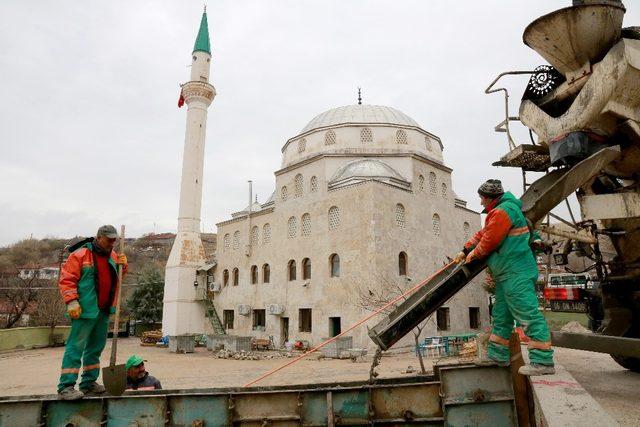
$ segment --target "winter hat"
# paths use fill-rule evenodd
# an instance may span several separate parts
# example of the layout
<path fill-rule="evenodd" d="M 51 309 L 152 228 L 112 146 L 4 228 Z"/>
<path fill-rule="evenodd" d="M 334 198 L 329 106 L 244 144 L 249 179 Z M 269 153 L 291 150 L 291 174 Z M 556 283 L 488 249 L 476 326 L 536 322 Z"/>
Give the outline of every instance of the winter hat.
<path fill-rule="evenodd" d="M 492 198 L 497 198 L 503 195 L 504 192 L 501 181 L 496 179 L 489 179 L 479 187 L 478 192 L 481 196 Z"/>

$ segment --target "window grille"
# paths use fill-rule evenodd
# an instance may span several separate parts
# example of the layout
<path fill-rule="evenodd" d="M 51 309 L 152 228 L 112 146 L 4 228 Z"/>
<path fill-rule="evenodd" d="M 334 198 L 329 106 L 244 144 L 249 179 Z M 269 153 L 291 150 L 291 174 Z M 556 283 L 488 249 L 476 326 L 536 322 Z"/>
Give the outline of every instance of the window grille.
<path fill-rule="evenodd" d="M 423 175 L 419 175 L 418 180 L 418 188 L 420 191 L 424 191 L 425 180 Z"/>
<path fill-rule="evenodd" d="M 288 190 L 286 186 L 283 186 L 281 190 L 281 199 L 282 201 L 286 201 L 288 197 Z"/>
<path fill-rule="evenodd" d="M 297 198 L 301 197 L 303 194 L 303 178 L 301 174 L 299 174 L 295 176 L 294 183 L 294 197 Z"/>
<path fill-rule="evenodd" d="M 306 149 L 306 140 L 307 139 L 303 138 L 298 141 L 298 153 L 301 153 L 305 151 Z"/>
<path fill-rule="evenodd" d="M 226 251 L 230 248 L 230 237 L 228 233 L 224 235 L 224 245 L 223 247 L 225 252 Z"/>
<path fill-rule="evenodd" d="M 403 205 L 398 203 L 396 206 L 396 225 L 399 227 L 404 228 L 405 226 L 405 209 Z"/>
<path fill-rule="evenodd" d="M 429 174 L 429 179 L 430 193 L 434 195 L 436 194 L 436 177 L 435 173 L 431 172 Z"/>
<path fill-rule="evenodd" d="M 240 233 L 239 231 L 235 231 L 233 237 L 233 249 L 236 250 L 239 248 L 240 242 Z"/>
<path fill-rule="evenodd" d="M 296 217 L 293 217 L 293 216 L 289 218 L 288 223 L 288 238 L 295 238 L 297 235 L 297 221 Z"/>
<path fill-rule="evenodd" d="M 313 192 L 317 192 L 318 188 L 317 176 L 312 176 L 311 180 L 310 181 L 310 191 Z"/>
<path fill-rule="evenodd" d="M 340 215 L 338 206 L 334 206 L 329 209 L 328 216 L 328 226 L 329 230 L 333 230 L 337 229 L 340 225 Z"/>
<path fill-rule="evenodd" d="M 360 138 L 362 143 L 369 143 L 373 142 L 373 137 L 372 132 L 370 128 L 362 128 L 360 132 Z"/>
<path fill-rule="evenodd" d="M 441 232 L 440 218 L 438 214 L 434 214 L 432 219 L 433 227 L 433 231 L 436 236 L 439 236 Z"/>
<path fill-rule="evenodd" d="M 464 222 L 463 224 L 463 228 L 464 240 L 467 241 L 470 237 L 470 226 L 468 222 Z"/>
<path fill-rule="evenodd" d="M 407 144 L 407 135 L 405 131 L 400 129 L 401 130 L 397 130 L 396 135 L 396 140 L 398 144 Z"/>
<path fill-rule="evenodd" d="M 447 185 L 444 183 L 442 183 L 442 196 L 446 198 L 447 196 Z"/>
<path fill-rule="evenodd" d="M 259 243 L 259 230 L 257 226 L 254 226 L 252 229 L 252 237 L 251 237 L 253 246 L 254 245 L 258 245 Z"/>
<path fill-rule="evenodd" d="M 309 236 L 311 232 L 311 218 L 309 214 L 305 213 L 302 217 L 302 230 L 301 234 L 304 236 Z"/>
<path fill-rule="evenodd" d="M 266 223 L 263 227 L 263 243 L 265 244 L 270 243 L 271 239 L 271 228 L 269 223 Z"/>
<path fill-rule="evenodd" d="M 429 137 L 425 137 L 425 148 L 430 151 L 432 150 L 431 139 L 430 141 Z"/>
<path fill-rule="evenodd" d="M 330 130 L 325 133 L 325 145 L 332 145 L 336 143 L 336 135 L 335 131 L 331 130 Z"/>

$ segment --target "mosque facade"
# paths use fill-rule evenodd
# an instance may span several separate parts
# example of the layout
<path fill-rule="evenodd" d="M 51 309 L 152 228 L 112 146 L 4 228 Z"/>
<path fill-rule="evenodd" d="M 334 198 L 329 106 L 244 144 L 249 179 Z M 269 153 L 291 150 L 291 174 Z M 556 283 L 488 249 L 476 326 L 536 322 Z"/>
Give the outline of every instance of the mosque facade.
<path fill-rule="evenodd" d="M 256 201 L 217 225 L 217 248 L 213 287 L 213 304 L 228 334 L 272 339 L 277 346 L 289 341 L 304 340 L 314 345 L 343 331 L 386 301 L 418 283 L 438 269 L 462 247 L 464 241 L 481 226 L 479 213 L 469 209 L 453 192 L 450 169 L 444 162 L 442 141 L 407 115 L 391 107 L 359 104 L 335 108 L 318 115 L 282 146 L 282 165 L 275 173 L 275 191 L 265 203 Z M 479 283 L 472 282 L 434 314 L 423 331 L 423 335 L 446 335 L 475 331 L 489 324 L 488 298 Z M 350 332 L 354 347 L 370 347 L 372 343 L 363 326 Z"/>

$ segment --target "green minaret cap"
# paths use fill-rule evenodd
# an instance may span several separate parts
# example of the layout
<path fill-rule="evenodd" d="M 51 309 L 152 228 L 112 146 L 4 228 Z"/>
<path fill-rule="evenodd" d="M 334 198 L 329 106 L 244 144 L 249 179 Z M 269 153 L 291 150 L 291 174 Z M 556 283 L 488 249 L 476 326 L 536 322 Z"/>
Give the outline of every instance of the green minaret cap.
<path fill-rule="evenodd" d="M 203 13 L 197 37 L 195 43 L 193 52 L 200 51 L 205 52 L 211 54 L 210 46 L 210 42 L 208 28 L 206 9 Z"/>

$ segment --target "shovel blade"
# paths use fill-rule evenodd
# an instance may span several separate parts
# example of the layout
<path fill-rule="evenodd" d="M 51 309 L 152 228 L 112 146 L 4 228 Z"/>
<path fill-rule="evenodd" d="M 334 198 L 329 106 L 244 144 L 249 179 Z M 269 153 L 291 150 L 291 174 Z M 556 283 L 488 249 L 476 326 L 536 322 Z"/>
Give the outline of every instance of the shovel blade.
<path fill-rule="evenodd" d="M 126 369 L 124 363 L 119 365 L 110 366 L 102 368 L 103 382 L 106 390 L 110 395 L 114 396 L 118 396 L 122 395 L 126 388 Z"/>

